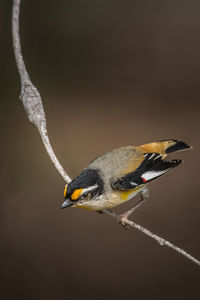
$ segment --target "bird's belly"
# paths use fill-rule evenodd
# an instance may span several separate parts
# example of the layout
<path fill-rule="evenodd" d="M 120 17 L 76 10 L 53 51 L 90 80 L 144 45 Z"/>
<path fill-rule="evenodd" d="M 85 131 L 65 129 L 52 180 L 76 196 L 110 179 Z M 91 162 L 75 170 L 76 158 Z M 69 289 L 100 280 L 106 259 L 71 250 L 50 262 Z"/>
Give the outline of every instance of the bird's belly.
<path fill-rule="evenodd" d="M 108 208 L 111 208 L 119 205 L 131 199 L 139 193 L 144 187 L 142 186 L 143 187 L 134 188 L 133 190 L 123 191 L 116 191 L 118 192 L 114 194 L 116 195 L 109 201 L 111 206 Z"/>
<path fill-rule="evenodd" d="M 80 202 L 73 206 L 74 207 L 80 207 L 89 210 L 99 210 L 110 209 L 119 205 L 129 200 L 138 194 L 144 187 L 142 186 L 143 187 L 134 188 L 133 190 L 123 191 L 112 191 L 107 197 L 103 196 L 102 195 L 93 200 L 86 201 Z"/>
<path fill-rule="evenodd" d="M 144 186 L 140 186 L 140 187 L 135 188 L 132 190 L 125 191 L 121 191 L 121 198 L 124 202 L 125 201 L 129 200 L 135 196 L 144 189 Z"/>

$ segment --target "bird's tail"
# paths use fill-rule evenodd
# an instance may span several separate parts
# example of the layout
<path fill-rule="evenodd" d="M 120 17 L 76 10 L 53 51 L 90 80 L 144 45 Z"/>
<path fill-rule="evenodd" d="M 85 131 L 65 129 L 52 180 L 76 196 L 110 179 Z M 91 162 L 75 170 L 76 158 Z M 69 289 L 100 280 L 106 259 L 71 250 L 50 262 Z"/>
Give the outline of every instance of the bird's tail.
<path fill-rule="evenodd" d="M 168 140 L 170 141 L 165 141 L 166 145 L 167 146 L 165 150 L 166 154 L 173 152 L 175 152 L 185 150 L 191 148 L 191 146 L 190 146 L 184 142 L 183 141 L 173 140 Z"/>
<path fill-rule="evenodd" d="M 180 151 L 185 150 L 190 148 L 192 147 L 182 141 L 180 141 L 173 139 L 169 139 L 171 140 L 165 140 L 151 143 L 140 146 L 140 150 L 141 148 L 144 153 L 155 153 L 153 152 L 159 153 L 164 157 L 168 154 L 172 152 Z"/>

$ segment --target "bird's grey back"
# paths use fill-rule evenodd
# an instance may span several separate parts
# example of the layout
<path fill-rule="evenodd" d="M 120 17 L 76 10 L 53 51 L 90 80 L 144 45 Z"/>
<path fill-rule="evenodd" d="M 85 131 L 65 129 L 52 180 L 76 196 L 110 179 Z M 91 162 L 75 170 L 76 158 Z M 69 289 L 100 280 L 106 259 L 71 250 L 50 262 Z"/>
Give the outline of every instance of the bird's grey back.
<path fill-rule="evenodd" d="M 132 146 L 126 146 L 128 147 L 123 147 L 110 151 L 95 159 L 89 164 L 87 168 L 100 169 L 101 169 L 101 173 L 102 171 L 106 177 L 110 178 L 115 177 L 119 177 L 123 174 L 124 176 L 124 169 L 128 168 L 128 167 L 134 160 L 135 159 L 136 161 L 138 156 L 139 158 L 139 154 L 136 149 Z"/>

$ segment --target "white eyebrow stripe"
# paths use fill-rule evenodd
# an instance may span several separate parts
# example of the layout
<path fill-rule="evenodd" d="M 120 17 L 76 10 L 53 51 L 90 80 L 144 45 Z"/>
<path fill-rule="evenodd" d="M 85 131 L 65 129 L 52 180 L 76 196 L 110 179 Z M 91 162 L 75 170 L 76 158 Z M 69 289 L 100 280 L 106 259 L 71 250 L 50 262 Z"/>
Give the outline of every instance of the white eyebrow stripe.
<path fill-rule="evenodd" d="M 84 188 L 80 195 L 80 196 L 88 192 L 95 190 L 98 186 L 98 184 L 96 184 L 87 188 Z"/>

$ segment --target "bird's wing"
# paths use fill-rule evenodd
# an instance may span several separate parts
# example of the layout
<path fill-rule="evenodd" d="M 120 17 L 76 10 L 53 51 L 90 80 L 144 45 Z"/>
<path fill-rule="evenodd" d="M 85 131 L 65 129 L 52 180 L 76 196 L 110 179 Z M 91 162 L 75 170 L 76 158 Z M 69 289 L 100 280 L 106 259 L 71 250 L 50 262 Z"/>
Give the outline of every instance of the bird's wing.
<path fill-rule="evenodd" d="M 116 179 L 112 181 L 111 179 L 111 184 L 112 188 L 119 190 L 130 190 L 135 188 L 141 185 L 143 185 L 161 176 L 170 171 L 177 166 L 183 161 L 179 160 L 164 160 L 162 159 L 162 155 L 158 153 L 145 153 L 144 156 L 143 160 L 136 170 L 133 171 L 128 173 L 122 177 Z"/>

